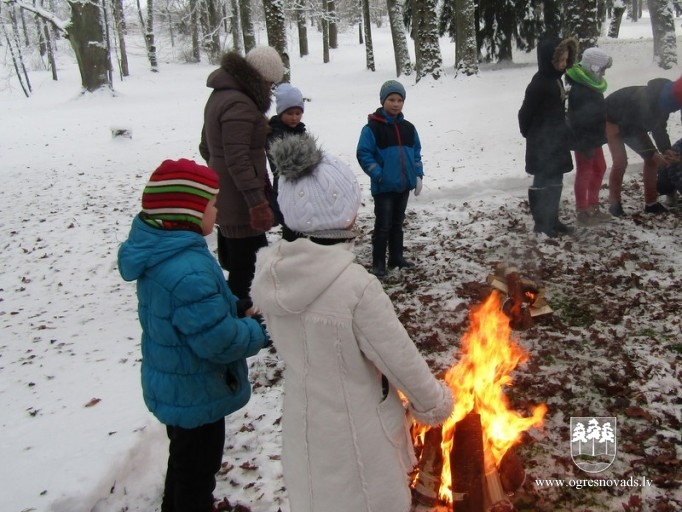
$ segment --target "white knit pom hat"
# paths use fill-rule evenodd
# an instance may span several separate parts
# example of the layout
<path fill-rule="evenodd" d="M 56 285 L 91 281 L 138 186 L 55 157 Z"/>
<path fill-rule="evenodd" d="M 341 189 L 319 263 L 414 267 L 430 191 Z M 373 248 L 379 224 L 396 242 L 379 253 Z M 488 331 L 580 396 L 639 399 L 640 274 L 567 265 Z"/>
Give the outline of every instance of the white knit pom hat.
<path fill-rule="evenodd" d="M 353 170 L 339 159 L 326 154 L 317 147 L 316 139 L 308 134 L 303 135 L 288 135 L 272 144 L 270 151 L 271 156 L 275 162 L 280 176 L 279 183 L 278 202 L 283 215 L 285 224 L 291 229 L 303 234 L 320 238 L 351 238 L 355 235 L 350 230 L 358 212 L 361 202 L 361 190 Z"/>
<path fill-rule="evenodd" d="M 596 47 L 591 47 L 584 51 L 579 64 L 582 69 L 601 75 L 604 71 L 604 70 L 612 66 L 612 59 L 602 50 Z"/>
<path fill-rule="evenodd" d="M 245 58 L 249 64 L 257 70 L 264 80 L 275 83 L 281 82 L 284 72 L 284 66 L 281 58 L 277 51 L 273 48 L 268 46 L 260 46 L 254 48 L 247 53 Z"/>

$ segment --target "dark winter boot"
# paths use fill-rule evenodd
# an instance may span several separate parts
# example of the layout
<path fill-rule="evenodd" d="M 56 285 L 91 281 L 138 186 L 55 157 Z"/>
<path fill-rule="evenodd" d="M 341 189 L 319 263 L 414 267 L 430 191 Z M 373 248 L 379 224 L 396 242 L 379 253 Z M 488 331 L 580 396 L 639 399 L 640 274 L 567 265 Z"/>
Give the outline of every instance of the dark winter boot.
<path fill-rule="evenodd" d="M 389 255 L 388 260 L 388 268 L 412 268 L 415 266 L 413 262 L 404 259 L 403 254 L 403 243 L 404 237 L 402 229 L 396 229 L 389 234 L 388 251 Z"/>
<path fill-rule="evenodd" d="M 372 268 L 371 273 L 380 278 L 384 277 L 386 274 L 386 261 L 387 237 L 383 234 L 377 235 L 376 230 L 372 237 Z"/>
<path fill-rule="evenodd" d="M 537 233 L 543 233 L 550 237 L 556 237 L 557 234 L 551 214 L 551 207 L 549 203 L 548 192 L 548 188 L 529 188 L 528 192 L 529 204 L 534 223 L 533 231 Z"/>
<path fill-rule="evenodd" d="M 547 188 L 548 194 L 548 200 L 551 210 L 550 218 L 552 219 L 552 224 L 555 231 L 560 234 L 575 234 L 575 227 L 564 224 L 560 221 L 559 216 L 561 197 L 563 186 L 561 185 L 557 185 L 555 186 L 551 186 Z"/>

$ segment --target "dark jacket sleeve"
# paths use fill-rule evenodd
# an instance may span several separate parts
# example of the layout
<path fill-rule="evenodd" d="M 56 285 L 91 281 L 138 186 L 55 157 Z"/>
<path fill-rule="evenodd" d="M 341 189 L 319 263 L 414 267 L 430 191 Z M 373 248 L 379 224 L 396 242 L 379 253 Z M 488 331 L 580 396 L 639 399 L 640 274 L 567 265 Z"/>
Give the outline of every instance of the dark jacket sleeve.
<path fill-rule="evenodd" d="M 205 127 L 202 127 L 199 149 L 200 154 L 207 164 L 207 166 L 210 159 L 210 154 L 209 149 L 206 138 Z"/>
<path fill-rule="evenodd" d="M 527 137 L 533 118 L 536 114 L 542 96 L 542 92 L 539 88 L 535 79 L 532 79 L 525 92 L 523 103 L 518 113 L 518 120 L 520 132 L 523 137 Z"/>

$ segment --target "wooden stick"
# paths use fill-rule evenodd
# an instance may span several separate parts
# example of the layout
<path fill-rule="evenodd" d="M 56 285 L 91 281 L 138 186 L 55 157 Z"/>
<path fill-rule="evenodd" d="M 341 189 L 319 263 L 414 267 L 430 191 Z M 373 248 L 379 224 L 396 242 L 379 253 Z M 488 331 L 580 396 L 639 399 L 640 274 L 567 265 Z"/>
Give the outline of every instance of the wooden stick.
<path fill-rule="evenodd" d="M 453 512 L 484 512 L 483 486 L 484 472 L 484 459 L 482 429 L 479 413 L 471 412 L 455 425 L 452 451 L 450 455 L 453 496 Z"/>
<path fill-rule="evenodd" d="M 438 501 L 443 461 L 441 445 L 442 439 L 442 430 L 439 426 L 435 428 L 431 428 L 424 434 L 424 444 L 419 465 L 419 469 L 414 487 L 414 498 L 418 503 L 432 507 L 436 505 Z"/>

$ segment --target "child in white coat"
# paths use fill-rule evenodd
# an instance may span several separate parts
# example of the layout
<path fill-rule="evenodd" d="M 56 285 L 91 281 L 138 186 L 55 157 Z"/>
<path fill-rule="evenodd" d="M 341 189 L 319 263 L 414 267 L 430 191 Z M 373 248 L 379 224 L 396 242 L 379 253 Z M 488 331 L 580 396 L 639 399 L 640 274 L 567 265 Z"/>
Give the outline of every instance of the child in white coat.
<path fill-rule="evenodd" d="M 298 512 L 364 512 L 375 511 L 408 512 L 412 506 L 408 475 L 416 462 L 409 432 L 408 412 L 420 423 L 437 426 L 451 414 L 453 399 L 449 388 L 435 378 L 398 318 L 379 280 L 354 260 L 352 228 L 362 199 L 354 172 L 341 161 L 321 152 L 311 136 L 288 136 L 274 143 L 270 150 L 280 172 L 279 204 L 290 228 L 305 236 L 291 242 L 282 240 L 259 251 L 251 293 L 255 306 L 261 310 L 273 342 L 285 363 L 282 461 L 291 510 Z M 408 398 L 407 410 L 400 399 L 398 389 Z"/>

